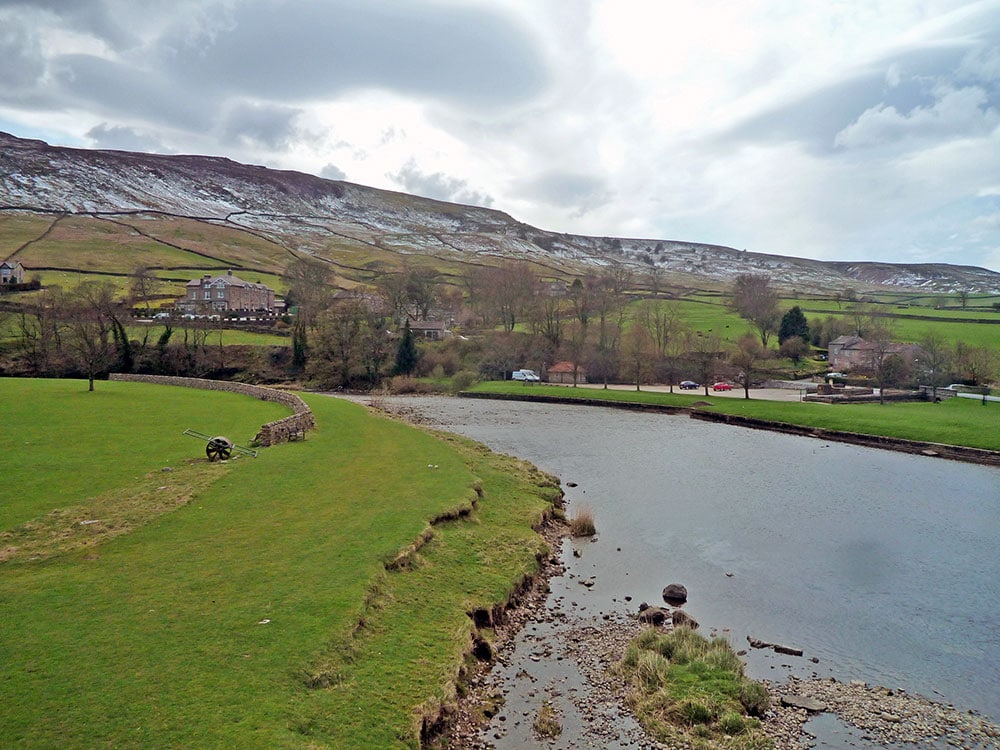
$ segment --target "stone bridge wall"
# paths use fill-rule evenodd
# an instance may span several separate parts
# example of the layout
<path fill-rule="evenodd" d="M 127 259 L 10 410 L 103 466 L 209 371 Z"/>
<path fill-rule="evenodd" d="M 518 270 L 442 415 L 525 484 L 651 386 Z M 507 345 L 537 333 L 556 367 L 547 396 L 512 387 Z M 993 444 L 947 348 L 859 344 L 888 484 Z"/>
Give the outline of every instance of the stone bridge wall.
<path fill-rule="evenodd" d="M 292 409 L 293 414 L 282 419 L 262 425 L 255 439 L 255 443 L 263 447 L 268 447 L 282 442 L 303 438 L 306 431 L 315 427 L 314 417 L 309 407 L 297 394 L 281 390 L 243 383 L 184 377 L 111 373 L 108 379 L 116 381 L 141 382 L 231 392 L 249 396 L 262 400 L 280 403 Z"/>

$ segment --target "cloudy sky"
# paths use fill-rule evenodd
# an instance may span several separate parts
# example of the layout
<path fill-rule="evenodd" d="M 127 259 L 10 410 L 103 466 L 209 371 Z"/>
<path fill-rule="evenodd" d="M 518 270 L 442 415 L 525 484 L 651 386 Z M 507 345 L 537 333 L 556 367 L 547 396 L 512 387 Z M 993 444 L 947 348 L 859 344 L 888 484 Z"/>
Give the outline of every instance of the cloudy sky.
<path fill-rule="evenodd" d="M 500 209 L 544 229 L 587 234 L 689 240 L 802 257 L 972 264 L 1000 270 L 1000 0 L 289 0 L 0 0 L 0 130 L 61 145 L 211 155 Z"/>

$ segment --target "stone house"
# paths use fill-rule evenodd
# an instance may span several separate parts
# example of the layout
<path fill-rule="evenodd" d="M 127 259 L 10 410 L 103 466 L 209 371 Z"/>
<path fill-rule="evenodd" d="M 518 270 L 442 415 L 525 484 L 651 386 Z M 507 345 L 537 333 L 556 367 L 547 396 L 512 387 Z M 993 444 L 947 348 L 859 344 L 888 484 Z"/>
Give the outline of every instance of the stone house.
<path fill-rule="evenodd" d="M 410 330 L 415 337 L 422 338 L 429 340 L 441 340 L 451 335 L 451 331 L 447 329 L 445 323 L 439 320 L 419 320 L 421 321 L 410 320 L 409 323 Z"/>
<path fill-rule="evenodd" d="M 574 384 L 574 367 L 572 362 L 566 361 L 562 361 L 554 364 L 547 368 L 545 372 L 545 379 L 551 383 Z M 576 369 L 576 384 L 587 384 L 586 371 L 582 365 L 578 365 Z"/>
<path fill-rule="evenodd" d="M 875 344 L 855 335 L 844 335 L 830 341 L 828 345 L 828 362 L 831 369 L 835 371 L 854 370 L 866 370 L 871 369 L 875 358 Z M 886 348 L 887 353 L 896 354 L 912 362 L 920 354 L 920 348 L 914 344 L 893 343 Z"/>
<path fill-rule="evenodd" d="M 20 262 L 6 260 L 0 263 L 0 284 L 6 285 L 11 284 L 24 284 L 24 269 Z"/>
<path fill-rule="evenodd" d="M 178 302 L 178 307 L 191 312 L 226 312 L 231 311 L 264 312 L 273 312 L 275 307 L 275 292 L 262 283 L 247 282 L 234 275 L 231 269 L 226 275 L 212 276 L 208 274 L 187 283 L 185 297 Z"/>

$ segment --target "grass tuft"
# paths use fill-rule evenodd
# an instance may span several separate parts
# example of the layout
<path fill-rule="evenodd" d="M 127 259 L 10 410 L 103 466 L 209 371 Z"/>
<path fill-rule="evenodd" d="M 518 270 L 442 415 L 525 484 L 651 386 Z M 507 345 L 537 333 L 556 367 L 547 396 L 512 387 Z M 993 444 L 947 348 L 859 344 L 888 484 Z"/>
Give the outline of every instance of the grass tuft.
<path fill-rule="evenodd" d="M 537 737 L 543 739 L 553 739 L 559 736 L 562 731 L 562 726 L 557 713 L 550 701 L 543 701 L 542 705 L 533 722 L 533 729 Z"/>
<path fill-rule="evenodd" d="M 571 516 L 569 521 L 570 533 L 573 537 L 588 537 L 596 534 L 596 528 L 593 511 L 591 507 L 587 505 L 581 505 Z"/>

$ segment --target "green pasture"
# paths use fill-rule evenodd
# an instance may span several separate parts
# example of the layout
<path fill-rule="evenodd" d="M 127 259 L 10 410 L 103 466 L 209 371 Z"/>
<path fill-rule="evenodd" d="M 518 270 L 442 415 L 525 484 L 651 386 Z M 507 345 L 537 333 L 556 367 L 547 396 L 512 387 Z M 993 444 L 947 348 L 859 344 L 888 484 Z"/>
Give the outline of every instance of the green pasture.
<path fill-rule="evenodd" d="M 212 345 L 223 345 L 284 346 L 289 345 L 289 337 L 276 334 L 267 334 L 233 328 L 219 327 L 219 321 L 207 321 L 207 344 Z M 156 324 L 142 325 L 136 324 L 127 327 L 131 339 L 141 340 L 145 335 L 149 343 L 155 343 L 165 329 L 162 325 Z M 171 341 L 176 342 L 183 339 L 183 325 L 175 325 Z M 186 321 L 190 323 L 197 323 L 200 321 Z M 191 328 L 197 327 L 192 324 Z"/>
<path fill-rule="evenodd" d="M 4 543 L 33 533 L 23 522 L 64 503 L 107 508 L 95 493 L 133 487 L 137 479 L 165 486 L 204 472 L 189 501 L 168 512 L 153 515 L 129 533 L 36 561 L 13 556 L 0 563 L 0 656 L 4 677 L 0 682 L 0 746 L 25 748 L 178 747 L 361 748 L 418 747 L 421 720 L 454 695 L 456 676 L 473 634 L 468 611 L 505 599 L 523 574 L 533 571 L 543 542 L 531 529 L 557 490 L 553 480 L 510 458 L 499 457 L 456 437 L 438 437 L 371 414 L 360 405 L 307 395 L 319 425 L 305 440 L 262 450 L 259 457 L 208 465 L 200 443 L 179 433 L 184 426 L 241 439 L 281 409 L 242 397 L 161 386 L 102 382 L 92 395 L 81 382 L 0 380 L 6 404 L 25 403 L 7 423 L 2 447 L 6 465 L 25 468 L 4 478 Z M 399 558 L 423 533 L 424 547 Z"/>
<path fill-rule="evenodd" d="M 1000 403 L 989 403 L 985 407 L 977 400 L 956 398 L 937 403 L 926 402 L 834 405 L 802 402 L 785 402 L 705 396 L 702 390 L 679 392 L 674 394 L 644 391 L 584 388 L 550 385 L 525 385 L 519 382 L 493 382 L 478 383 L 468 390 L 473 392 L 524 395 L 545 395 L 598 403 L 645 403 L 675 406 L 690 406 L 694 401 L 708 402 L 713 410 L 791 424 L 954 445 L 1000 450 Z"/>

